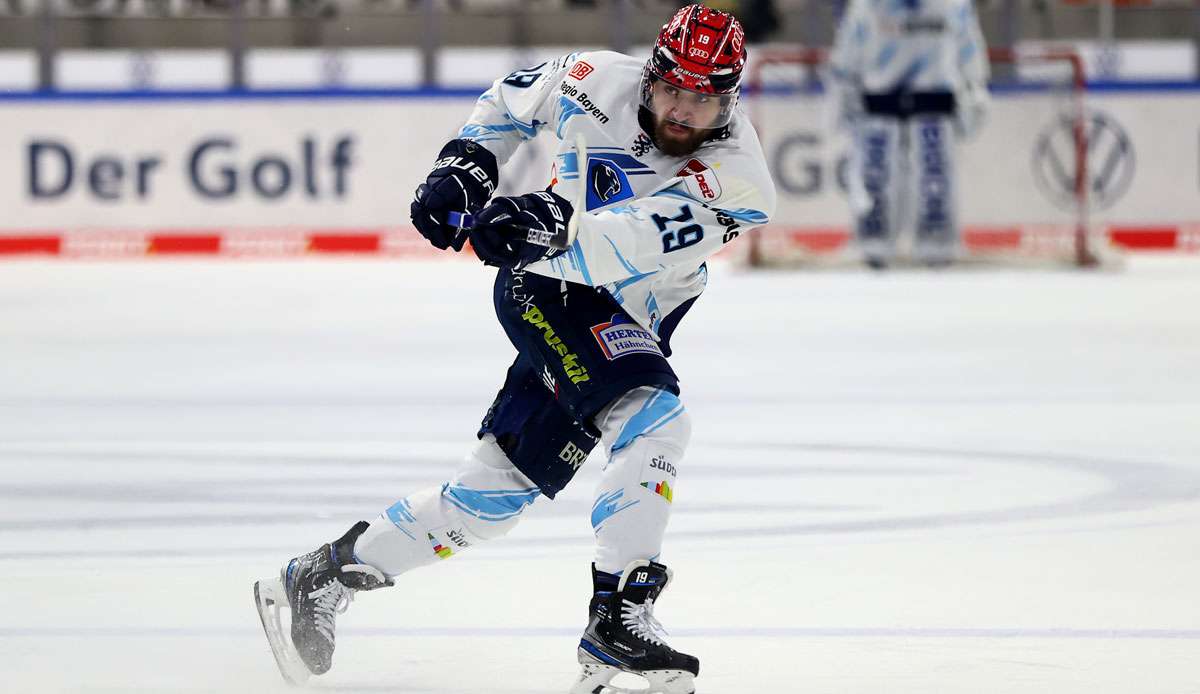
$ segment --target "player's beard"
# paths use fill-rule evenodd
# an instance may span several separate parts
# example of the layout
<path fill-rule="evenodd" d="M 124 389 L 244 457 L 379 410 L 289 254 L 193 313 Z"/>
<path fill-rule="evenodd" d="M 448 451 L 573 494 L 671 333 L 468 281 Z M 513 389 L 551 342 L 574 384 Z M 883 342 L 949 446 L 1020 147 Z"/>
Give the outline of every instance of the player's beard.
<path fill-rule="evenodd" d="M 687 127 L 687 133 L 678 132 L 675 128 L 667 127 L 674 124 L 661 116 L 655 126 L 655 143 L 660 151 L 669 156 L 679 157 L 688 155 L 696 151 L 710 134 L 710 130 Z"/>

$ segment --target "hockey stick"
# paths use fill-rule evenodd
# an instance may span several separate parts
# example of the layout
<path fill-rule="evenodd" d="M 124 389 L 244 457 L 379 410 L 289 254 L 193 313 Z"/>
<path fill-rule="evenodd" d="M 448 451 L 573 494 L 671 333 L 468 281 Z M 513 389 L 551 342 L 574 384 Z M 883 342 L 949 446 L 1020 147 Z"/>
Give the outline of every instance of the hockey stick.
<path fill-rule="evenodd" d="M 579 172 L 579 184 L 573 204 L 573 213 L 567 225 L 567 234 L 563 248 L 567 248 L 573 245 L 578 235 L 580 221 L 586 212 L 586 208 L 588 177 L 588 158 L 586 140 L 580 132 L 575 138 L 575 146 L 577 162 L 577 168 Z"/>
<path fill-rule="evenodd" d="M 577 238 L 579 226 L 582 215 L 586 214 L 587 168 L 587 152 L 586 141 L 581 133 L 575 137 L 574 145 L 578 164 L 580 184 L 573 202 L 573 212 L 564 230 L 546 231 L 524 227 L 514 227 L 525 232 L 524 241 L 537 245 L 562 250 L 571 247 Z M 447 213 L 447 224 L 458 228 L 461 233 L 474 227 L 475 218 L 471 213 L 452 211 Z"/>

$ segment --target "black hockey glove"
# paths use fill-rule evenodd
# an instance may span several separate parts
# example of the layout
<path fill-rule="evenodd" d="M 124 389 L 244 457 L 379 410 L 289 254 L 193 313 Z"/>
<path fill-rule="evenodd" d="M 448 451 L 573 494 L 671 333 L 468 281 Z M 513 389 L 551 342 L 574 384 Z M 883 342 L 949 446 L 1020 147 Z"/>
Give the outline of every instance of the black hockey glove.
<path fill-rule="evenodd" d="M 448 213 L 455 212 L 475 214 L 483 207 L 494 192 L 498 181 L 498 168 L 495 156 L 483 146 L 471 141 L 455 139 L 446 144 L 441 151 L 427 180 L 418 187 L 410 211 L 412 222 L 419 232 L 435 247 L 442 250 L 452 246 L 455 252 L 461 251 L 468 234 L 456 225 L 448 222 Z"/>
<path fill-rule="evenodd" d="M 567 225 L 573 213 L 572 205 L 562 197 L 550 191 L 540 191 L 519 196 L 496 198 L 476 216 L 470 234 L 471 245 L 477 256 L 486 264 L 501 267 L 520 269 L 536 261 L 556 256 L 564 251 L 526 241 L 532 230 L 544 238 L 565 236 Z"/>

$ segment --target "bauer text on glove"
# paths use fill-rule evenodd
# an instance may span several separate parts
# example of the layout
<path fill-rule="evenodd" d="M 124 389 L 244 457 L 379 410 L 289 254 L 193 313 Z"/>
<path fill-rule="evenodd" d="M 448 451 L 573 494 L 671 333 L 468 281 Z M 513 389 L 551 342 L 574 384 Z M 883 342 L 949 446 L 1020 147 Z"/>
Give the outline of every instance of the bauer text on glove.
<path fill-rule="evenodd" d="M 473 214 L 481 210 L 496 189 L 498 178 L 498 168 L 495 156 L 483 146 L 467 140 L 452 140 L 443 147 L 426 181 L 419 186 L 410 208 L 410 215 L 415 228 L 435 247 L 443 250 L 452 246 L 455 252 L 460 251 L 467 237 L 467 231 L 448 221 L 448 215 L 453 212 Z"/>

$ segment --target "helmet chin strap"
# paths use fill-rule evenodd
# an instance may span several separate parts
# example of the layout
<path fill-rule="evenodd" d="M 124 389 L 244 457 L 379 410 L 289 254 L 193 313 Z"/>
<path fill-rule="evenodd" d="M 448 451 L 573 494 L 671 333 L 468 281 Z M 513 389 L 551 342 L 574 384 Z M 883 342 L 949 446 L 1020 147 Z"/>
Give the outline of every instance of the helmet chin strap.
<path fill-rule="evenodd" d="M 654 116 L 646 106 L 639 104 L 638 117 L 639 124 L 644 134 L 648 136 L 653 144 L 657 147 L 658 143 L 655 135 Z"/>

